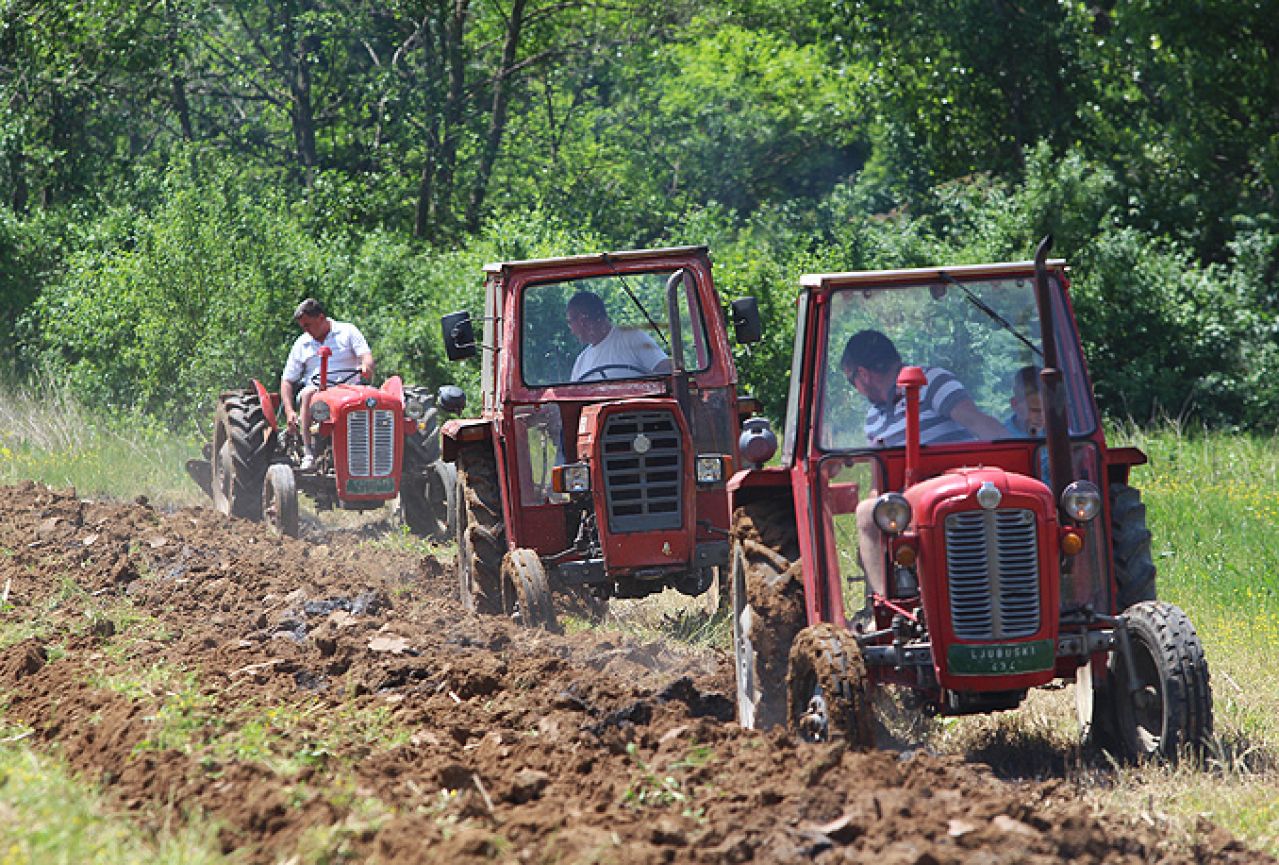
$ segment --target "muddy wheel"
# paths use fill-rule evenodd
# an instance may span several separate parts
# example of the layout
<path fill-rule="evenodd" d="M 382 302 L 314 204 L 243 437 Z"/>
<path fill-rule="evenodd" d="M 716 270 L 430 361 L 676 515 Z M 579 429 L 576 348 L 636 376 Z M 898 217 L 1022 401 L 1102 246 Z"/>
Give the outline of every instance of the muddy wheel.
<path fill-rule="evenodd" d="M 212 458 L 212 490 L 215 507 L 221 513 L 257 521 L 262 518 L 262 487 L 275 440 L 274 432 L 270 430 L 260 402 L 255 392 L 236 391 L 224 394 L 220 399 L 216 412 Z"/>
<path fill-rule="evenodd" d="M 1146 525 L 1146 509 L 1138 489 L 1124 484 L 1111 484 L 1110 491 L 1112 545 L 1118 596 L 1116 600 L 1116 608 L 1122 612 L 1138 602 L 1156 600 L 1156 571 L 1151 552 L 1151 534 Z"/>
<path fill-rule="evenodd" d="M 737 691 L 738 722 L 744 728 L 766 729 L 786 722 L 786 675 L 791 644 L 805 623 L 802 581 L 798 562 L 799 551 L 792 510 L 787 502 L 754 502 L 735 511 L 729 574 Z"/>
<path fill-rule="evenodd" d="M 1180 608 L 1166 602 L 1148 601 L 1137 604 L 1125 611 L 1134 680 L 1119 650 L 1112 653 L 1105 681 L 1094 693 L 1093 723 L 1094 739 L 1099 746 L 1124 760 L 1133 761 L 1156 757 L 1175 761 L 1187 747 L 1198 753 L 1208 744 L 1212 734 L 1212 700 L 1208 667 L 1200 641 L 1191 622 Z"/>
<path fill-rule="evenodd" d="M 267 469 L 262 490 L 262 519 L 278 533 L 296 538 L 299 534 L 298 498 L 295 477 L 290 466 L 282 464 L 273 464 Z"/>
<path fill-rule="evenodd" d="M 409 464 L 407 450 L 405 466 L 402 474 L 398 507 L 398 514 L 410 531 L 417 535 L 436 541 L 444 541 L 455 533 L 456 504 L 454 500 L 457 493 L 457 473 L 455 465 L 438 460 L 424 467 Z"/>
<path fill-rule="evenodd" d="M 802 630 L 795 639 L 790 653 L 788 680 L 788 717 L 792 731 L 805 742 L 824 742 L 842 740 L 852 745 L 873 746 L 874 742 L 864 663 L 859 646 L 852 634 L 829 623 L 820 623 Z"/>
<path fill-rule="evenodd" d="M 439 418 L 437 409 L 433 406 L 434 396 L 425 387 L 404 387 L 404 395 L 406 402 L 412 395 L 428 406 L 425 414 L 418 424 L 418 431 L 405 439 L 405 461 L 410 461 L 419 466 L 426 466 L 439 460 L 440 456 Z"/>
<path fill-rule="evenodd" d="M 502 575 L 503 611 L 524 627 L 541 629 L 556 633 L 560 632 L 546 570 L 536 552 L 525 547 L 509 551 L 502 560 Z"/>
<path fill-rule="evenodd" d="M 457 566 L 461 602 L 466 610 L 495 614 L 502 612 L 501 567 L 507 547 L 496 461 L 491 444 L 485 442 L 466 445 L 459 450 L 456 463 L 457 477 Z"/>

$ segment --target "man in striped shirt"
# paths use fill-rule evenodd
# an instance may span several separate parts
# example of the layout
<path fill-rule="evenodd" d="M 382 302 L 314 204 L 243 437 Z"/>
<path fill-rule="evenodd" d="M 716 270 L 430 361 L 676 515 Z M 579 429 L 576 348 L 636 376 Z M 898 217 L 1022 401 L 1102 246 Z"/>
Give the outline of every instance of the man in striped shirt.
<path fill-rule="evenodd" d="M 854 334 L 848 341 L 841 359 L 841 368 L 846 378 L 872 404 L 865 419 L 865 433 L 872 446 L 888 447 L 904 445 L 905 440 L 905 396 L 897 389 L 897 377 L 903 365 L 899 352 L 891 340 L 880 331 L 867 329 Z M 920 394 L 920 439 L 922 444 L 1004 438 L 1011 435 L 1001 422 L 980 410 L 958 379 L 950 372 L 939 367 L 925 367 L 927 383 Z M 874 523 L 872 513 L 879 492 L 872 490 L 858 503 L 856 514 L 859 536 L 859 556 L 866 579 L 868 592 L 882 596 L 888 594 L 886 550 L 882 534 Z M 864 630 L 870 622 L 869 605 L 856 617 L 854 626 Z"/>
<path fill-rule="evenodd" d="M 901 446 L 905 441 L 905 396 L 897 389 L 897 378 L 903 363 L 896 347 L 888 337 L 876 330 L 863 330 L 849 338 L 841 360 L 841 367 L 846 379 L 872 403 L 865 420 L 865 433 L 871 445 L 884 447 Z M 989 440 L 1010 436 L 1003 424 L 978 408 L 965 388 L 953 374 L 941 367 L 924 367 L 927 385 L 921 390 L 920 409 L 920 440 L 924 445 L 978 439 Z"/>

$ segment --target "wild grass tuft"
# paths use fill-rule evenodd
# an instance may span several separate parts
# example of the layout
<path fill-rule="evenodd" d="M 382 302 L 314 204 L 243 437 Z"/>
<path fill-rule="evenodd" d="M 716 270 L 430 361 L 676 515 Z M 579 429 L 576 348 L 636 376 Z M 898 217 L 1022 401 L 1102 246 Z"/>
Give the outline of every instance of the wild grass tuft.
<path fill-rule="evenodd" d="M 131 410 L 92 410 L 83 406 L 68 388 L 48 381 L 29 390 L 0 389 L 0 484 L 11 484 L 31 478 L 57 488 L 74 487 L 79 494 L 128 498 L 144 495 L 157 504 L 177 506 L 199 503 L 205 498 L 183 469 L 186 459 L 200 455 L 201 442 L 195 431 L 176 433 Z"/>
<path fill-rule="evenodd" d="M 126 816 L 109 816 L 93 789 L 70 775 L 66 767 L 56 760 L 28 749 L 21 740 L 23 732 L 9 725 L 0 726 L 0 863 L 101 863 L 105 865 L 211 865 L 229 862 L 220 852 L 216 826 L 192 816 L 177 831 L 145 832 Z"/>

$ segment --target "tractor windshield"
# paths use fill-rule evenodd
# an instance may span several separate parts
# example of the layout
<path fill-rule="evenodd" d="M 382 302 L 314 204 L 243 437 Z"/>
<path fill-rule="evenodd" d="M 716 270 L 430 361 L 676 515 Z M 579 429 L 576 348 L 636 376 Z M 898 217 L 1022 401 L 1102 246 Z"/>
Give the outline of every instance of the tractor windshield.
<path fill-rule="evenodd" d="M 677 291 L 679 350 L 674 350 L 672 328 L 667 307 L 666 286 L 673 271 L 623 273 L 534 284 L 523 291 L 522 304 L 520 361 L 523 382 L 529 386 L 585 384 L 668 375 L 681 353 L 685 370 L 696 372 L 708 368 L 710 360 L 705 324 L 692 277 L 685 279 Z"/>
<path fill-rule="evenodd" d="M 958 280 L 947 276 L 928 285 L 858 287 L 837 289 L 831 297 L 821 393 L 819 444 L 825 450 L 853 450 L 902 446 L 905 439 L 905 399 L 896 386 L 896 375 L 902 364 L 923 367 L 928 383 L 921 391 L 920 430 L 922 444 L 1037 438 L 1043 436 L 1043 415 L 1037 380 L 1043 363 L 1040 318 L 1035 300 L 1033 277 L 1025 276 Z M 1094 430 L 1095 421 L 1075 337 L 1058 286 L 1054 296 L 1057 338 L 1066 387 L 1070 433 L 1083 435 Z"/>

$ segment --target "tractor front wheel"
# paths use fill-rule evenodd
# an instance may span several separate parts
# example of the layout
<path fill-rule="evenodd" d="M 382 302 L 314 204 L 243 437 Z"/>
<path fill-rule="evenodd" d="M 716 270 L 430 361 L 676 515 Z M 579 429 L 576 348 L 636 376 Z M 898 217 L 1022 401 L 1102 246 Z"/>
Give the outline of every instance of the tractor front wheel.
<path fill-rule="evenodd" d="M 509 551 L 503 558 L 501 574 L 502 580 L 502 600 L 504 612 L 525 627 L 542 629 L 559 634 L 560 628 L 556 616 L 548 576 L 543 564 L 535 551 L 525 548 Z"/>
<path fill-rule="evenodd" d="M 1155 757 L 1176 761 L 1184 747 L 1201 753 L 1212 736 L 1212 699 L 1208 667 L 1202 645 L 1191 622 L 1179 607 L 1165 602 L 1149 601 L 1134 605 L 1121 614 L 1127 625 L 1127 643 L 1130 659 L 1123 657 L 1123 640 L 1111 656 L 1105 681 L 1094 694 L 1093 727 L 1096 744 L 1125 760 L 1132 761 Z"/>
<path fill-rule="evenodd" d="M 738 723 L 745 728 L 766 729 L 786 722 L 786 678 L 791 644 L 805 623 L 802 581 L 799 568 L 799 550 L 793 515 L 787 502 L 753 502 L 738 509 L 734 516 L 730 569 L 730 585 L 737 692 Z"/>
<path fill-rule="evenodd" d="M 221 513 L 257 521 L 262 518 L 262 491 L 264 479 L 275 442 L 274 432 L 269 429 L 263 409 L 255 392 L 243 390 L 225 393 L 220 398 L 215 416 L 214 440 L 212 450 L 212 490 L 215 507 Z"/>
<path fill-rule="evenodd" d="M 860 647 L 852 634 L 832 624 L 823 622 L 803 629 L 795 639 L 790 653 L 788 680 L 788 713 L 791 729 L 805 742 L 824 742 L 842 740 L 854 746 L 873 746 L 874 740 L 866 681 L 866 673 Z"/>
<path fill-rule="evenodd" d="M 295 477 L 291 466 L 282 464 L 273 464 L 267 469 L 262 492 L 262 512 L 264 521 L 278 533 L 296 538 L 299 534 L 298 496 Z"/>
<path fill-rule="evenodd" d="M 456 495 L 457 567 L 461 602 L 466 610 L 494 614 L 502 613 L 501 568 L 507 546 L 496 460 L 492 447 L 487 441 L 467 445 L 459 449 L 456 464 L 457 478 Z"/>

